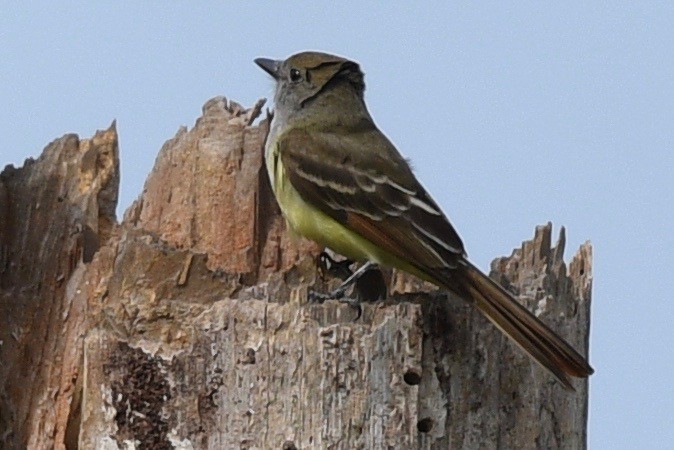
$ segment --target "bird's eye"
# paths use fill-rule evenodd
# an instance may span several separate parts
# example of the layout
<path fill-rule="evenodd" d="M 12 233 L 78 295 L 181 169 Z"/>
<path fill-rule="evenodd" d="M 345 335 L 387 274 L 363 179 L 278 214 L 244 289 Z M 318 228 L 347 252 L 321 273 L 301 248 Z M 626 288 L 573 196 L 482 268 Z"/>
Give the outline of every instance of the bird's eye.
<path fill-rule="evenodd" d="M 302 78 L 301 72 L 297 69 L 294 68 L 290 70 L 290 79 L 292 82 L 296 82 L 301 80 Z"/>

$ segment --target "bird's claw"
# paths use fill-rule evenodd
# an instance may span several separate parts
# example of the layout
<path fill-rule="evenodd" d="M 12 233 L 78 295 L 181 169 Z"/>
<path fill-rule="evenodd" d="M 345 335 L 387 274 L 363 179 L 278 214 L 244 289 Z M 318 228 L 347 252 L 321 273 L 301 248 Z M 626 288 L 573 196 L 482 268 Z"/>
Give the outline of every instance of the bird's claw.
<path fill-rule="evenodd" d="M 331 299 L 329 294 L 325 294 L 311 290 L 308 293 L 308 301 L 314 303 L 322 303 L 327 300 Z"/>
<path fill-rule="evenodd" d="M 345 302 L 349 303 L 345 300 L 346 287 L 340 286 L 335 289 L 327 293 L 322 293 L 311 290 L 308 293 L 308 297 L 309 301 L 322 303 L 327 300 L 338 300 L 341 302 Z"/>

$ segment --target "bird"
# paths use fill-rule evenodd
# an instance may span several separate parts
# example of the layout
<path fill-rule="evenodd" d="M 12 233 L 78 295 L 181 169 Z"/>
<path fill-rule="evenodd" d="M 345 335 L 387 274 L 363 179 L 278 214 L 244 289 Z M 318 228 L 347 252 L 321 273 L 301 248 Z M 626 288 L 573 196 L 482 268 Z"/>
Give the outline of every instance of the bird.
<path fill-rule="evenodd" d="M 417 179 L 408 162 L 375 124 L 364 101 L 364 75 L 358 63 L 344 57 L 316 51 L 305 51 L 293 55 L 284 60 L 257 58 L 254 62 L 275 80 L 274 111 L 265 143 L 265 163 L 274 195 L 291 230 L 352 260 L 364 263 L 331 297 L 343 295 L 346 286 L 374 265 L 398 268 L 445 289 L 471 304 L 533 359 L 550 372 L 566 389 L 574 390 L 570 377 L 585 378 L 595 372 L 585 358 L 516 300 L 512 295 L 468 260 L 463 242 L 445 214 Z"/>

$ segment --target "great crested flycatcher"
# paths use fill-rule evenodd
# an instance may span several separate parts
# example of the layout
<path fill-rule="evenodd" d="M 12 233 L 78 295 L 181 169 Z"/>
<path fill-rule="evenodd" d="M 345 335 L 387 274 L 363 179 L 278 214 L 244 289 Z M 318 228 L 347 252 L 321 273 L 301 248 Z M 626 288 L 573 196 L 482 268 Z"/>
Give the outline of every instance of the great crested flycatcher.
<path fill-rule="evenodd" d="M 372 262 L 401 269 L 446 289 L 476 306 L 485 316 L 535 360 L 548 370 L 568 389 L 573 389 L 569 376 L 586 377 L 593 373 L 586 359 L 520 304 L 505 290 L 467 260 L 462 241 L 440 208 L 416 179 L 408 164 L 389 140 L 375 125 L 364 103 L 364 76 L 357 63 L 338 56 L 316 52 L 302 52 L 282 61 L 260 58 L 254 61 L 276 80 L 275 109 L 265 147 L 266 164 L 273 190 L 283 214 L 292 230 L 351 259 Z"/>

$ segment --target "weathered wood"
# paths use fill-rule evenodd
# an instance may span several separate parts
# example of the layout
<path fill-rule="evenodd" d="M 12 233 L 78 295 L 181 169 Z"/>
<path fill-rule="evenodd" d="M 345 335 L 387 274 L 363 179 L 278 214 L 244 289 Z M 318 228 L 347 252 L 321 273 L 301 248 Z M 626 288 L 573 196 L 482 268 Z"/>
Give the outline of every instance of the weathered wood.
<path fill-rule="evenodd" d="M 100 244 L 109 238 L 114 224 L 119 178 L 117 136 L 114 124 L 107 131 L 99 132 L 91 139 L 80 140 L 76 135 L 67 135 L 49 144 L 37 160 L 28 159 L 22 168 L 6 167 L 0 176 L 0 448 L 62 448 L 69 430 L 71 440 L 77 441 L 77 398 L 73 404 L 81 369 L 83 336 L 88 327 L 87 298 L 82 292 L 88 292 L 98 283 L 97 276 L 106 276 L 88 268 L 81 261 L 90 261 Z"/>
<path fill-rule="evenodd" d="M 252 448 L 584 448 L 587 413 L 587 382 L 578 382 L 575 395 L 564 390 L 469 306 L 405 274 L 386 271 L 391 296 L 383 302 L 365 303 L 360 319 L 351 307 L 332 301 L 317 305 L 307 302 L 307 290 L 334 287 L 340 280 L 322 278 L 316 263 L 319 247 L 288 235 L 269 187 L 262 161 L 262 145 L 268 124 L 251 125 L 261 106 L 249 111 L 220 97 L 206 103 L 204 113 L 191 130 L 182 129 L 162 149 L 142 194 L 90 263 L 76 266 L 82 275 L 71 282 L 79 300 L 87 332 L 80 377 L 68 387 L 70 411 L 75 411 L 80 386 L 82 418 L 61 419 L 79 439 L 80 448 L 176 448 L 191 449 Z M 568 275 L 563 259 L 564 233 L 552 249 L 550 223 L 509 257 L 494 261 L 491 274 L 520 295 L 525 304 L 582 351 L 587 349 L 591 284 L 591 247 L 586 243 L 572 261 Z M 12 434 L 26 443 L 29 434 Z M 66 441 L 59 434 L 55 446 Z M 35 430 L 28 419 L 25 430 Z M 37 365 L 50 362 L 36 358 Z"/>

